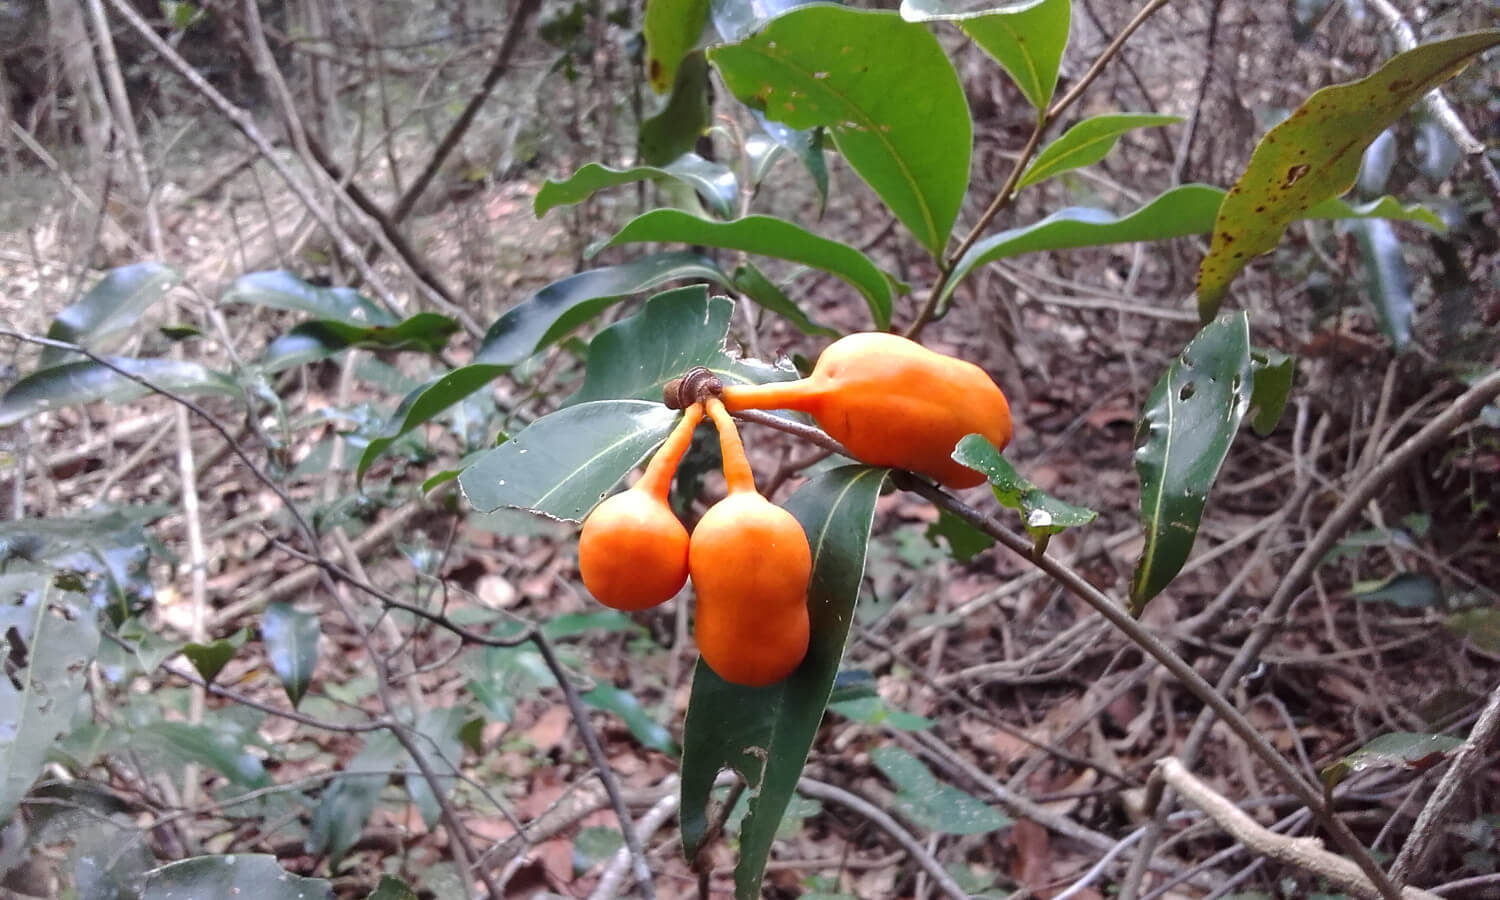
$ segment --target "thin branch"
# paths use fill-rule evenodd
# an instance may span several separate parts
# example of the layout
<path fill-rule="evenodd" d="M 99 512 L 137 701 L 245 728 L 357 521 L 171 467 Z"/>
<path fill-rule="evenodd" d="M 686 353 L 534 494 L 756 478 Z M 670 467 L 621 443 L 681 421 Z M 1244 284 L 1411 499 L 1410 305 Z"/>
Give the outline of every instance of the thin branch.
<path fill-rule="evenodd" d="M 1378 897 L 1383 894 L 1352 861 L 1324 850 L 1321 840 L 1314 838 L 1300 838 L 1279 834 L 1262 826 L 1227 799 L 1214 791 L 1190 773 L 1177 758 L 1168 757 L 1158 761 L 1156 771 L 1166 783 L 1185 797 L 1233 837 L 1255 853 L 1313 873 L 1335 884 L 1342 889 L 1363 897 Z M 1399 893 L 1401 900 L 1439 900 L 1436 894 L 1408 886 Z"/>
<path fill-rule="evenodd" d="M 835 803 L 854 811 L 885 832 L 900 845 L 946 895 L 957 900 L 968 900 L 968 895 L 934 857 L 903 827 L 884 811 L 869 801 L 847 790 L 804 776 L 798 780 L 797 791 L 806 796 Z"/>
<path fill-rule="evenodd" d="M 1390 873 L 1393 880 L 1399 883 L 1422 874 L 1446 813 L 1472 778 L 1500 736 L 1500 685 L 1496 685 L 1464 745 L 1457 752 L 1452 762 L 1418 816 L 1410 834 L 1391 867 Z"/>

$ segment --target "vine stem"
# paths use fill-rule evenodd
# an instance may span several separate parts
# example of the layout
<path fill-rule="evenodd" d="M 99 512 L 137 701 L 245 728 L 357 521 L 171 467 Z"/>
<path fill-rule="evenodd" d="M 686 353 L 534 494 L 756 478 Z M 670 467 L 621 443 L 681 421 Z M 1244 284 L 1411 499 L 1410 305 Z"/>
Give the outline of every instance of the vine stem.
<path fill-rule="evenodd" d="M 1026 144 L 1013 164 L 1005 182 L 987 207 L 956 248 L 945 260 L 924 305 L 903 335 L 915 340 L 926 325 L 932 321 L 955 266 L 980 238 L 998 214 L 1010 206 L 1018 193 L 1018 185 L 1025 170 L 1038 151 L 1043 135 L 1098 77 L 1111 60 L 1118 56 L 1126 41 L 1156 12 L 1171 0 L 1149 0 L 1119 32 L 1075 84 L 1039 116 Z"/>

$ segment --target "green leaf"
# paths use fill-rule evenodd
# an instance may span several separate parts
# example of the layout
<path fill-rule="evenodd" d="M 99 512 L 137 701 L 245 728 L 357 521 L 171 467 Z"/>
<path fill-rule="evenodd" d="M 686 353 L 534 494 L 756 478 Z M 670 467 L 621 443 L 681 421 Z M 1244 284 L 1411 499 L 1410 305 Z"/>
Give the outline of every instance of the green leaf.
<path fill-rule="evenodd" d="M 162 297 L 182 280 L 181 271 L 158 262 L 144 262 L 112 269 L 79 300 L 58 314 L 47 332 L 47 338 L 81 345 L 96 351 L 111 337 L 129 328 L 147 308 Z M 38 367 L 51 367 L 76 356 L 59 348 L 43 347 Z"/>
<path fill-rule="evenodd" d="M 606 243 L 606 247 L 638 242 L 677 242 L 718 247 L 794 261 L 834 274 L 856 288 L 865 299 L 877 327 L 883 329 L 889 326 L 893 302 L 891 279 L 854 247 L 821 237 L 783 219 L 765 216 L 750 216 L 726 222 L 716 222 L 676 210 L 660 209 L 645 213 L 628 223 Z"/>
<path fill-rule="evenodd" d="M 1491 653 L 1500 653 L 1500 608 L 1489 608 L 1479 607 L 1463 610 L 1450 616 L 1446 623 L 1449 628 L 1458 634 L 1464 636 L 1479 648 Z"/>
<path fill-rule="evenodd" d="M 1292 386 L 1295 373 L 1295 357 L 1271 349 L 1257 348 L 1251 351 L 1253 378 L 1253 387 L 1249 414 L 1252 426 L 1257 435 L 1264 437 L 1272 433 L 1281 418 Z"/>
<path fill-rule="evenodd" d="M 788 499 L 785 506 L 802 524 L 813 550 L 814 569 L 809 594 L 811 644 L 802 665 L 785 681 L 761 689 L 727 684 L 700 662 L 695 671 L 685 726 L 681 783 L 681 824 L 685 854 L 691 859 L 706 836 L 711 792 L 716 775 L 723 767 L 737 769 L 750 787 L 749 813 L 740 830 L 740 857 L 735 872 L 736 896 L 744 900 L 758 899 L 765 865 L 778 826 L 792 796 L 831 693 L 845 646 L 861 581 L 874 507 L 887 470 L 860 466 L 845 466 L 818 474 Z"/>
<path fill-rule="evenodd" d="M 187 642 L 167 640 L 157 633 L 150 630 L 136 617 L 132 617 L 122 622 L 115 635 L 127 643 L 140 664 L 142 673 L 148 675 L 152 673 L 165 661 L 182 651 Z"/>
<path fill-rule="evenodd" d="M 1404 609 L 1417 609 L 1438 606 L 1443 602 L 1442 588 L 1438 581 L 1430 575 L 1412 572 L 1401 572 L 1387 579 L 1356 582 L 1353 586 L 1352 593 L 1356 600 L 1371 602 L 1385 602 Z"/>
<path fill-rule="evenodd" d="M 972 796 L 936 779 L 923 763 L 906 751 L 895 746 L 882 746 L 871 751 L 871 761 L 898 787 L 891 806 L 899 815 L 918 826 L 937 833 L 963 835 L 985 834 L 1011 824 L 1011 819 Z"/>
<path fill-rule="evenodd" d="M 649 84 L 658 93 L 665 93 L 673 85 L 679 66 L 684 58 L 698 43 L 707 21 L 709 6 L 708 0 L 650 0 L 645 5 L 642 33 L 645 43 L 645 66 Z"/>
<path fill-rule="evenodd" d="M 418 900 L 418 895 L 407 883 L 400 879 L 389 875 L 382 875 L 380 880 L 373 892 L 367 896 L 366 900 Z"/>
<path fill-rule="evenodd" d="M 610 400 L 573 405 L 538 419 L 511 440 L 483 454 L 458 477 L 460 487 L 473 508 L 484 513 L 506 506 L 527 509 L 558 519 L 579 522 L 630 471 L 667 437 L 679 414 L 657 402 L 634 400 Z"/>
<path fill-rule="evenodd" d="M 670 756 L 680 755 L 680 749 L 672 738 L 670 731 L 654 719 L 644 709 L 634 694 L 600 682 L 591 690 L 580 695 L 580 699 L 587 704 L 614 714 L 625 724 L 633 736 L 644 746 Z"/>
<path fill-rule="evenodd" d="M 968 185 L 973 126 L 957 74 L 938 41 L 924 26 L 903 21 L 896 12 L 858 10 L 820 3 L 795 9 L 770 21 L 765 28 L 738 43 L 713 48 L 708 55 L 731 92 L 743 102 L 794 129 L 826 127 L 849 164 L 934 257 L 943 253 Z"/>
<path fill-rule="evenodd" d="M 940 538 L 947 542 L 953 559 L 962 564 L 967 564 L 980 554 L 994 545 L 994 539 L 976 528 L 963 519 L 945 510 L 940 510 L 938 519 L 929 525 L 925 532 L 927 539 L 936 545 Z"/>
<path fill-rule="evenodd" d="M 335 320 L 315 320 L 298 324 L 290 331 L 271 341 L 260 364 L 268 372 L 275 372 L 328 357 L 349 348 L 357 348 L 392 351 L 413 351 L 435 354 L 445 349 L 449 338 L 461 328 L 455 320 L 435 313 L 419 313 L 395 325 L 361 326 Z"/>
<path fill-rule="evenodd" d="M 1422 96 L 1460 71 L 1474 55 L 1500 43 L 1500 29 L 1490 29 L 1420 46 L 1396 56 L 1366 79 L 1324 88 L 1311 95 L 1289 118 L 1269 131 L 1258 143 L 1245 170 L 1219 210 L 1209 251 L 1200 265 L 1197 290 L 1200 316 L 1205 322 L 1214 316 L 1232 280 L 1252 258 L 1275 248 L 1288 224 L 1320 201 L 1343 194 L 1355 182 L 1364 148 Z"/>
<path fill-rule="evenodd" d="M 212 682 L 248 639 L 248 629 L 242 628 L 226 638 L 222 638 L 206 643 L 191 642 L 184 645 L 182 651 L 198 673 L 205 681 Z"/>
<path fill-rule="evenodd" d="M 1014 3 L 995 14 L 981 14 L 960 20 L 957 26 L 998 62 L 1040 114 L 1046 110 L 1054 94 L 1061 60 L 1069 39 L 1072 0 L 1028 0 L 1024 3 Z M 907 3 L 903 3 L 902 13 L 908 18 Z"/>
<path fill-rule="evenodd" d="M 316 318 L 336 320 L 357 325 L 395 325 L 397 317 L 350 287 L 315 287 L 286 271 L 265 271 L 241 276 L 220 299 L 221 304 L 248 303 L 270 308 L 308 313 Z"/>
<path fill-rule="evenodd" d="M 539 218 L 555 207 L 580 202 L 600 189 L 643 180 L 657 181 L 668 179 L 679 181 L 693 188 L 716 214 L 724 219 L 733 215 L 740 188 L 733 173 L 727 166 L 707 160 L 694 153 L 688 153 L 662 167 L 639 166 L 628 169 L 614 169 L 595 163 L 585 165 L 564 181 L 547 180 L 534 198 L 534 212 Z"/>
<path fill-rule="evenodd" d="M 252 897 L 262 900 L 331 900 L 335 897 L 331 882 L 294 875 L 280 867 L 276 857 L 270 855 L 238 853 L 230 855 L 194 857 L 166 864 L 147 873 L 141 900 L 167 900 Z"/>
<path fill-rule="evenodd" d="M 33 415 L 56 408 L 102 401 L 117 404 L 128 402 L 153 393 L 147 387 L 106 365 L 90 361 L 60 364 L 37 371 L 14 384 L 0 400 L 0 427 L 15 424 Z M 168 359 L 142 359 L 119 357 L 107 357 L 108 362 L 127 373 L 144 379 L 156 388 L 185 395 L 210 394 L 240 396 L 240 389 L 229 376 L 192 362 Z"/>
<path fill-rule="evenodd" d="M 722 39 L 726 41 L 740 41 L 764 25 L 768 21 L 796 7 L 806 5 L 815 0 L 711 0 L 710 9 L 713 22 Z"/>
<path fill-rule="evenodd" d="M 941 295 L 943 309 L 959 283 L 978 266 L 997 260 L 1035 252 L 1127 242 L 1153 241 L 1207 232 L 1212 227 L 1215 214 L 1224 196 L 1223 190 L 1205 185 L 1189 184 L 1170 189 L 1133 213 L 1118 217 L 1108 211 L 1086 207 L 1065 208 L 1037 222 L 1004 231 L 978 242 L 959 259 Z"/>
<path fill-rule="evenodd" d="M 273 670 L 281 682 L 293 707 L 298 706 L 310 683 L 318 660 L 318 646 L 321 630 L 317 615 L 307 612 L 298 612 L 291 603 L 275 603 L 267 606 L 263 614 L 260 629 L 267 656 Z"/>
<path fill-rule="evenodd" d="M 1394 732 L 1376 737 L 1357 750 L 1341 758 L 1321 771 L 1326 791 L 1331 792 L 1336 785 L 1350 775 L 1372 769 L 1397 767 L 1413 770 L 1425 770 L 1439 763 L 1452 751 L 1463 745 L 1462 739 L 1446 735 L 1408 732 Z"/>
<path fill-rule="evenodd" d="M 759 111 L 752 111 L 753 115 L 765 133 L 775 145 L 794 155 L 808 172 L 818 193 L 817 213 L 820 220 L 825 210 L 829 189 L 829 177 L 823 151 L 823 129 L 819 128 L 800 130 L 791 128 L 779 122 L 772 121 Z M 754 187 L 758 187 L 774 159 L 774 153 L 768 153 L 762 165 L 757 167 Z M 747 141 L 747 152 L 751 142 Z"/>
<path fill-rule="evenodd" d="M 1047 0 L 901 0 L 900 13 L 904 19 L 911 22 L 944 21 L 961 22 L 992 15 L 1012 15 L 1024 12 L 1043 4 Z"/>
<path fill-rule="evenodd" d="M 735 270 L 733 277 L 733 287 L 760 306 L 785 318 L 802 333 L 817 336 L 839 337 L 839 332 L 813 321 L 774 283 L 752 264 L 747 262 Z"/>
<path fill-rule="evenodd" d="M 641 160 L 649 166 L 662 166 L 692 151 L 699 137 L 708 130 L 711 123 L 708 68 L 704 52 L 694 51 L 684 56 L 676 73 L 670 97 L 660 112 L 643 120 L 639 128 L 638 149 Z"/>
<path fill-rule="evenodd" d="M 457 368 L 415 389 L 402 400 L 387 426 L 383 436 L 370 440 L 360 458 L 356 472 L 357 484 L 361 483 L 370 466 L 398 439 L 413 429 L 429 421 L 509 370 L 509 365 L 472 364 Z"/>
<path fill-rule="evenodd" d="M 423 709 L 415 730 L 422 738 L 421 742 L 427 763 L 438 777 L 439 786 L 444 797 L 450 795 L 457 782 L 463 754 L 462 732 L 469 715 L 462 707 Z M 404 781 L 407 792 L 420 812 L 424 822 L 429 829 L 435 828 L 441 817 L 441 807 L 431 785 L 412 760 L 407 767 Z"/>
<path fill-rule="evenodd" d="M 1037 542 L 1038 548 L 1044 548 L 1048 538 L 1068 528 L 1091 524 L 1097 517 L 1097 513 L 1050 496 L 1018 473 L 993 445 L 981 435 L 973 434 L 962 438 L 952 456 L 955 461 L 985 474 L 999 503 L 1004 507 L 1018 511 L 1029 535 Z"/>
<path fill-rule="evenodd" d="M 660 401 L 665 384 L 696 366 L 707 367 L 727 383 L 757 383 L 794 378 L 796 373 L 749 360 L 733 360 L 723 348 L 733 311 L 733 302 L 723 297 L 709 297 L 704 287 L 690 287 L 662 293 L 648 300 L 642 312 L 605 329 L 590 342 L 584 384 L 569 404 L 622 398 Z"/>
<path fill-rule="evenodd" d="M 507 312 L 488 329 L 474 360 L 478 363 L 513 366 L 551 344 L 619 299 L 675 280 L 703 280 L 727 284 L 730 278 L 714 263 L 696 252 L 679 251 L 649 255 L 625 264 L 586 271 L 550 284 Z M 674 211 L 662 210 L 684 216 L 695 222 L 706 221 Z"/>
<path fill-rule="evenodd" d="M 0 646 L 4 647 L 5 670 L 0 673 L 0 821 L 8 821 L 46 763 L 50 750 L 69 729 L 86 685 L 86 675 L 98 649 L 99 635 L 88 599 L 55 589 L 50 578 L 38 573 L 0 575 Z"/>
<path fill-rule="evenodd" d="M 926 730 L 934 726 L 936 721 L 888 706 L 877 696 L 830 702 L 829 709 L 851 720 L 874 726 L 883 726 L 904 731 Z"/>
<path fill-rule="evenodd" d="M 149 755 L 156 764 L 169 765 L 169 761 L 196 762 L 222 775 L 237 786 L 253 789 L 268 787 L 273 783 L 259 758 L 245 749 L 247 735 L 232 722 L 219 718 L 205 720 L 205 724 L 159 721 L 137 727 L 131 735 L 130 745 Z"/>
<path fill-rule="evenodd" d="M 362 748 L 348 764 L 345 770 L 321 795 L 303 848 L 310 854 L 328 853 L 330 867 L 336 869 L 346 852 L 355 844 L 373 812 L 381 791 L 390 779 L 393 766 L 406 754 L 392 733 L 383 731 L 368 735 Z"/>
<path fill-rule="evenodd" d="M 1413 314 L 1415 303 L 1412 293 L 1412 277 L 1402 253 L 1402 244 L 1390 222 L 1378 219 L 1351 221 L 1346 227 L 1353 233 L 1367 272 L 1368 295 L 1381 331 L 1398 352 L 1411 342 Z"/>
<path fill-rule="evenodd" d="M 1190 554 L 1207 497 L 1252 398 L 1253 380 L 1247 313 L 1223 316 L 1203 328 L 1170 365 L 1148 397 L 1137 430 L 1135 465 L 1141 484 L 1141 516 L 1146 542 L 1132 579 L 1130 607 L 1134 616 L 1177 575 Z"/>
<path fill-rule="evenodd" d="M 1383 219 L 1414 222 L 1426 225 L 1440 232 L 1447 232 L 1447 225 L 1437 213 L 1419 203 L 1403 204 L 1392 196 L 1386 195 L 1377 199 L 1358 204 L 1352 204 L 1339 197 L 1330 198 L 1314 205 L 1298 217 L 1304 219 Z"/>
<path fill-rule="evenodd" d="M 1017 186 L 1018 190 L 1067 171 L 1096 163 L 1106 156 L 1125 132 L 1138 128 L 1161 126 L 1182 121 L 1180 116 L 1131 113 L 1098 116 L 1078 122 L 1056 140 L 1041 150 L 1023 174 Z"/>

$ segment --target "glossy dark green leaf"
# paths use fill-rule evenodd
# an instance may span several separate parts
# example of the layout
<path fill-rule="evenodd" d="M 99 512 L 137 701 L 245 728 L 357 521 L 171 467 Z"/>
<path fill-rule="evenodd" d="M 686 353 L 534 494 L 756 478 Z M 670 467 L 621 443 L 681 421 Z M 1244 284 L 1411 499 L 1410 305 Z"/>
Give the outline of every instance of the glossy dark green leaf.
<path fill-rule="evenodd" d="M 1051 496 L 1020 475 L 990 442 L 976 433 L 962 438 L 952 456 L 955 461 L 985 474 L 1000 505 L 1020 513 L 1023 525 L 1042 550 L 1049 537 L 1068 528 L 1091 524 L 1097 517 L 1097 513 Z"/>
<path fill-rule="evenodd" d="M 928 526 L 925 532 L 927 539 L 936 545 L 940 539 L 947 543 L 952 558 L 962 564 L 967 564 L 980 554 L 994 545 L 994 539 L 977 529 L 966 521 L 945 510 L 940 510 L 939 518 Z"/>
<path fill-rule="evenodd" d="M 1249 162 L 1218 212 L 1209 251 L 1200 265 L 1197 288 L 1200 318 L 1206 322 L 1215 315 L 1230 283 L 1252 258 L 1274 249 L 1288 225 L 1316 203 L 1345 193 L 1355 181 L 1364 149 L 1422 96 L 1463 69 L 1474 55 L 1500 43 L 1500 29 L 1492 29 L 1425 44 L 1394 57 L 1365 79 L 1321 89 L 1310 96 L 1290 117 L 1261 137 Z"/>
<path fill-rule="evenodd" d="M 733 311 L 733 302 L 723 297 L 710 297 L 703 287 L 686 287 L 651 297 L 640 313 L 606 328 L 590 342 L 584 385 L 569 403 L 619 399 L 660 400 L 665 383 L 699 365 L 711 369 L 726 383 L 757 383 L 795 378 L 795 373 L 749 360 L 734 360 L 725 353 L 724 343 Z"/>
<path fill-rule="evenodd" d="M 1385 602 L 1404 609 L 1417 609 L 1439 606 L 1444 598 L 1441 584 L 1433 577 L 1423 573 L 1403 572 L 1386 579 L 1358 582 L 1353 585 L 1352 593 L 1356 600 L 1368 602 Z"/>
<path fill-rule="evenodd" d="M 99 634 L 95 624 L 95 614 L 86 597 L 58 590 L 43 573 L 0 574 L 0 641 L 7 645 L 4 672 L 0 674 L 0 819 L 7 822 L 45 764 L 50 750 L 69 728 L 85 688 L 88 669 L 98 650 Z"/>
<path fill-rule="evenodd" d="M 855 10 L 826 3 L 789 10 L 740 42 L 713 48 L 708 55 L 731 92 L 742 102 L 797 130 L 825 126 L 847 162 L 933 255 L 942 255 L 967 188 L 973 133 L 967 103 L 954 68 L 934 35 L 923 25 L 906 22 L 894 11 Z"/>
<path fill-rule="evenodd" d="M 318 647 L 321 630 L 317 614 L 299 611 L 291 603 L 275 603 L 267 606 L 263 614 L 260 626 L 261 635 L 271 667 L 281 682 L 293 707 L 298 706 L 310 683 L 318 660 Z"/>
<path fill-rule="evenodd" d="M 765 865 L 778 826 L 792 796 L 830 696 L 848 636 L 861 581 L 874 506 L 887 470 L 860 466 L 845 466 L 818 474 L 785 503 L 807 532 L 813 551 L 814 568 L 809 596 L 812 641 L 802 665 L 784 682 L 763 688 L 749 688 L 726 683 L 700 662 L 696 668 L 684 730 L 684 751 L 681 779 L 681 824 L 685 854 L 691 859 L 706 836 L 712 785 L 719 770 L 733 767 L 747 781 L 751 801 L 740 835 L 740 855 L 735 874 L 736 896 L 744 900 L 758 899 Z"/>
<path fill-rule="evenodd" d="M 473 361 L 480 363 L 510 366 L 519 363 L 552 343 L 603 309 L 596 301 L 611 302 L 675 280 L 703 280 L 728 284 L 729 278 L 712 261 L 697 253 L 679 251 L 654 254 L 623 264 L 583 272 L 550 284 L 510 310 L 489 328 Z M 574 315 L 581 306 L 587 310 L 585 318 Z M 703 221 L 679 212 L 692 221 Z"/>
<path fill-rule="evenodd" d="M 153 393 L 147 387 L 108 366 L 91 361 L 61 364 L 37 371 L 14 384 L 0 400 L 0 427 L 12 425 L 30 416 L 56 408 L 95 402 L 124 403 Z M 230 376 L 195 363 L 181 360 L 111 357 L 107 360 L 118 369 L 145 380 L 156 388 L 184 395 L 212 394 L 238 396 L 241 390 Z"/>
<path fill-rule="evenodd" d="M 205 643 L 191 642 L 184 645 L 182 651 L 202 678 L 206 681 L 212 682 L 248 639 L 249 629 L 241 628 L 227 638 L 221 638 Z"/>
<path fill-rule="evenodd" d="M 1147 398 L 1137 430 L 1135 465 L 1141 484 L 1141 517 L 1146 542 L 1131 581 L 1130 608 L 1135 615 L 1177 575 L 1191 552 L 1207 497 L 1251 400 L 1253 385 L 1248 315 L 1242 312 L 1221 317 L 1204 327 L 1170 365 Z"/>
<path fill-rule="evenodd" d="M 642 121 L 639 129 L 638 148 L 641 161 L 650 166 L 662 166 L 692 151 L 700 137 L 711 125 L 708 67 L 703 51 L 692 51 L 682 58 L 672 86 L 672 91 L 664 107 L 658 112 Z"/>
<path fill-rule="evenodd" d="M 1253 389 L 1249 414 L 1252 427 L 1259 436 L 1266 436 L 1272 433 L 1281 418 L 1292 387 L 1295 373 L 1295 357 L 1268 348 L 1254 348 L 1251 354 L 1253 374 Z"/>
<path fill-rule="evenodd" d="M 657 181 L 669 179 L 679 181 L 693 188 L 716 215 L 726 219 L 733 215 L 740 190 L 734 174 L 727 166 L 707 160 L 694 153 L 688 153 L 661 167 L 641 166 L 626 169 L 616 169 L 593 163 L 585 165 L 564 181 L 547 180 L 534 198 L 534 212 L 539 218 L 555 207 L 580 202 L 601 189 L 644 180 Z"/>
<path fill-rule="evenodd" d="M 600 682 L 591 690 L 580 695 L 582 701 L 594 707 L 612 713 L 624 723 L 634 737 L 644 746 L 670 756 L 680 755 L 680 749 L 672 738 L 670 731 L 648 714 L 634 694 Z"/>
<path fill-rule="evenodd" d="M 361 482 L 369 467 L 399 438 L 418 426 L 431 420 L 509 370 L 509 365 L 469 364 L 452 370 L 415 389 L 404 398 L 386 427 L 384 436 L 370 440 L 360 458 L 356 471 L 357 483 Z"/>
<path fill-rule="evenodd" d="M 1189 184 L 1170 189 L 1133 213 L 1118 217 L 1108 211 L 1086 207 L 1065 208 L 1037 222 L 1004 231 L 976 243 L 958 260 L 941 296 L 944 306 L 959 283 L 978 266 L 997 260 L 1035 252 L 1128 242 L 1152 241 L 1203 233 L 1210 229 L 1224 194 L 1222 190 L 1206 185 Z"/>
<path fill-rule="evenodd" d="M 1124 133 L 1137 128 L 1161 126 L 1182 121 L 1180 116 L 1132 113 L 1095 116 L 1077 123 L 1040 151 L 1022 175 L 1017 188 L 1022 188 L 1071 170 L 1096 163 L 1105 157 Z"/>
<path fill-rule="evenodd" d="M 709 0 L 650 0 L 645 5 L 642 33 L 645 43 L 645 65 L 648 82 L 657 93 L 666 93 L 672 86 L 682 60 L 698 43 L 708 19 Z"/>
<path fill-rule="evenodd" d="M 335 320 L 357 325 L 395 325 L 399 318 L 350 287 L 316 287 L 288 272 L 278 270 L 247 274 L 236 280 L 221 298 L 220 303 L 247 303 L 265 307 L 306 313 L 316 318 Z"/>
<path fill-rule="evenodd" d="M 331 882 L 321 879 L 304 878 L 284 870 L 274 855 L 237 853 L 228 855 L 195 857 L 166 864 L 148 872 L 140 900 L 216 900 L 234 897 L 256 898 L 260 900 L 332 900 L 335 896 Z"/>
<path fill-rule="evenodd" d="M 455 320 L 436 313 L 419 313 L 394 325 L 360 326 L 334 320 L 317 320 L 300 323 L 288 332 L 276 338 L 267 348 L 260 365 L 268 372 L 275 372 L 325 358 L 350 348 L 431 353 L 439 353 L 446 347 L 449 338 L 461 328 Z"/>
<path fill-rule="evenodd" d="M 1003 8 L 970 15 L 957 21 L 959 28 L 1001 65 L 1039 114 L 1047 109 L 1054 93 L 1061 61 L 1068 42 L 1071 16 L 1071 0 L 1024 0 L 1024 2 L 1005 4 Z M 902 15 L 909 19 L 908 7 L 931 6 L 936 4 L 903 2 Z"/>
<path fill-rule="evenodd" d="M 880 771 L 898 788 L 891 805 L 896 813 L 910 822 L 926 830 L 946 834 L 965 835 L 984 834 L 1011 824 L 1011 819 L 972 796 L 935 778 L 923 763 L 903 749 L 892 746 L 881 746 L 871 751 L 871 759 Z"/>
<path fill-rule="evenodd" d="M 382 790 L 391 778 L 393 767 L 406 756 L 396 738 L 388 732 L 376 732 L 367 736 L 363 747 L 346 766 L 343 773 L 323 791 L 305 842 L 305 850 L 311 854 L 328 853 L 330 866 L 336 869 L 345 854 L 356 842 L 372 815 Z"/>
<path fill-rule="evenodd" d="M 1412 277 L 1403 256 L 1401 241 L 1388 221 L 1376 219 L 1350 221 L 1346 226 L 1355 236 L 1367 277 L 1367 293 L 1381 331 L 1399 352 L 1410 343 L 1412 335 L 1412 320 L 1415 304 L 1412 292 Z"/>
<path fill-rule="evenodd" d="M 79 300 L 58 314 L 47 332 L 49 338 L 83 346 L 98 352 L 109 338 L 127 329 L 137 321 L 142 313 L 181 281 L 183 275 L 177 269 L 158 262 L 144 262 L 112 269 Z M 39 367 L 49 367 L 77 357 L 67 351 L 51 347 L 43 347 Z"/>
<path fill-rule="evenodd" d="M 747 262 L 736 269 L 733 276 L 733 287 L 760 306 L 783 317 L 805 334 L 816 336 L 838 337 L 839 332 L 813 321 L 773 282 L 752 264 Z"/>
<path fill-rule="evenodd" d="M 537 420 L 511 440 L 483 454 L 459 476 L 459 485 L 471 505 L 481 513 L 504 507 L 527 509 L 558 519 L 580 521 L 628 473 L 665 439 L 680 414 L 656 402 L 636 400 L 610 400 L 572 405 Z"/>
<path fill-rule="evenodd" d="M 130 737 L 130 744 L 152 760 L 153 764 L 165 767 L 170 771 L 173 762 L 195 762 L 221 775 L 242 788 L 256 789 L 270 786 L 272 782 L 259 757 L 249 752 L 246 747 L 251 737 L 229 720 L 219 717 L 200 724 L 160 721 L 137 727 Z"/>
<path fill-rule="evenodd" d="M 367 896 L 366 900 L 419 900 L 418 895 L 407 883 L 400 879 L 389 875 L 382 875 L 374 891 Z"/>
<path fill-rule="evenodd" d="M 893 302 L 893 291 L 890 279 L 865 256 L 853 247 L 821 237 L 785 220 L 767 216 L 751 216 L 727 222 L 714 222 L 676 210 L 661 209 L 648 212 L 626 224 L 605 246 L 644 242 L 675 242 L 719 247 L 799 262 L 836 275 L 857 289 L 865 299 L 877 327 L 884 329 L 889 326 Z"/>
<path fill-rule="evenodd" d="M 1408 732 L 1395 732 L 1378 736 L 1360 748 L 1324 768 L 1321 773 L 1325 789 L 1331 792 L 1336 785 L 1350 775 L 1369 770 L 1384 768 L 1401 768 L 1420 771 L 1431 768 L 1464 743 L 1462 739 L 1448 735 Z"/>

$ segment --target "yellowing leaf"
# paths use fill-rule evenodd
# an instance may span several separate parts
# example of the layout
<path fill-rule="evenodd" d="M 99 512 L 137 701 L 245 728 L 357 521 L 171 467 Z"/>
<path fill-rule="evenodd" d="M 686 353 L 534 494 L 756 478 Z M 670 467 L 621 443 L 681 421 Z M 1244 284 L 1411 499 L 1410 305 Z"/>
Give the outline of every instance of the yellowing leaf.
<path fill-rule="evenodd" d="M 1490 29 L 1419 46 L 1395 57 L 1366 79 L 1321 89 L 1309 97 L 1288 119 L 1269 131 L 1259 142 L 1246 169 L 1219 209 L 1209 252 L 1201 264 L 1198 281 L 1199 314 L 1205 323 L 1214 317 L 1231 281 L 1253 257 L 1273 250 L 1289 223 L 1319 202 L 1346 192 L 1356 179 L 1364 149 L 1405 110 L 1434 87 L 1457 74 L 1473 56 L 1500 43 L 1500 29 Z"/>

